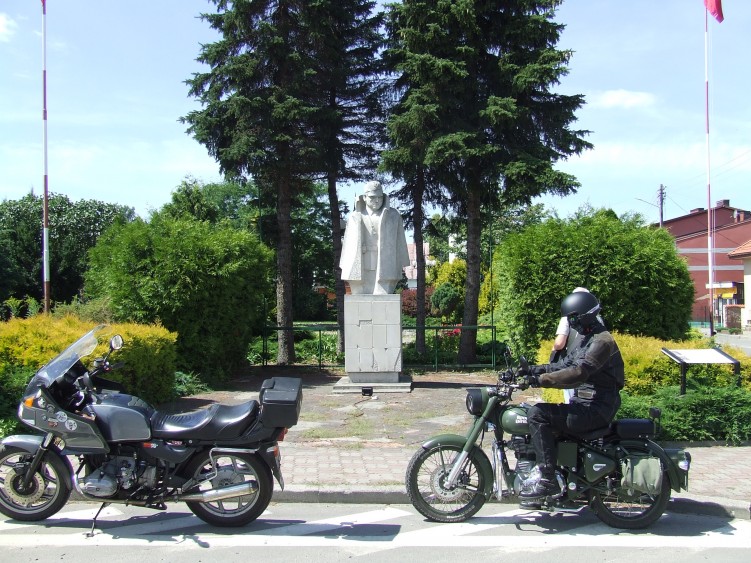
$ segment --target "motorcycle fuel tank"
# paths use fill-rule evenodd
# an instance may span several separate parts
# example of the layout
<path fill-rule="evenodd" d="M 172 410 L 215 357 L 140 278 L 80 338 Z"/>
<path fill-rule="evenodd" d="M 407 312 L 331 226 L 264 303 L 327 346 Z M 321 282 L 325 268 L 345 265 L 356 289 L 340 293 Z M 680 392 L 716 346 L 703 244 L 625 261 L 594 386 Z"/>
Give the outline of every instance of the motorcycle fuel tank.
<path fill-rule="evenodd" d="M 111 395 L 105 395 L 101 402 L 89 406 L 95 413 L 98 426 L 108 442 L 120 442 L 149 440 L 151 437 L 150 418 L 153 413 L 154 409 L 137 397 L 125 394 L 115 393 Z"/>
<path fill-rule="evenodd" d="M 527 406 L 518 405 L 506 409 L 501 416 L 501 426 L 504 432 L 514 435 L 523 435 L 529 433 L 529 429 L 527 415 Z"/>

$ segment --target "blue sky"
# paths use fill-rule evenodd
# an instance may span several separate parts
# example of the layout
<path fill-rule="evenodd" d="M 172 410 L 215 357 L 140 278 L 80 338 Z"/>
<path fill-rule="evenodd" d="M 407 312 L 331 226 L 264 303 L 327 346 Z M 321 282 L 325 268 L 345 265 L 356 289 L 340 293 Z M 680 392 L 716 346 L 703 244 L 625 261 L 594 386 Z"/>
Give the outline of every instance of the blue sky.
<path fill-rule="evenodd" d="M 195 60 L 201 44 L 213 41 L 216 35 L 196 15 L 213 7 L 207 0 L 138 0 L 120 1 L 82 0 L 47 0 L 47 69 L 49 190 L 73 199 L 95 199 L 133 206 L 142 217 L 169 201 L 171 193 L 187 175 L 206 182 L 219 180 L 218 166 L 177 120 L 200 105 L 189 96 L 184 80 L 202 68 Z M 591 130 L 593 149 L 558 166 L 578 177 L 582 185 L 576 196 L 540 198 L 545 205 L 566 217 L 584 205 L 613 208 L 617 213 L 639 212 L 652 222 L 658 220 L 657 193 L 660 184 L 666 185 L 665 218 L 670 219 L 707 204 L 704 68 L 704 6 L 702 0 L 565 0 L 555 20 L 566 25 L 559 47 L 575 51 L 559 91 L 584 94 L 588 103 L 577 114 L 576 128 Z M 42 115 L 42 17 L 40 0 L 0 0 L 0 199 L 17 199 L 32 190 L 41 195 L 43 187 Z M 746 37 L 751 25 L 751 1 L 723 0 L 725 22 L 709 21 L 711 202 L 728 198 L 733 206 L 750 209 L 751 143 L 751 105 L 747 103 L 750 79 Z M 342 188 L 341 198 L 349 202 L 360 187 Z"/>

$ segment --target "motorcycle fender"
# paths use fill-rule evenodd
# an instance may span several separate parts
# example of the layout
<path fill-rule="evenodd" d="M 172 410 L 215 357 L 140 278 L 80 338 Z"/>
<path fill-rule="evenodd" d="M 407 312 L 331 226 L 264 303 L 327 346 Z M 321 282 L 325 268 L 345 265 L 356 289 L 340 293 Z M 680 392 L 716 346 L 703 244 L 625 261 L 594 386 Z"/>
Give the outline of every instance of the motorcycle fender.
<path fill-rule="evenodd" d="M 483 476 L 484 486 L 483 494 L 488 500 L 492 494 L 494 476 L 491 463 L 484 451 L 475 444 L 468 454 L 477 462 L 478 470 Z M 422 444 L 422 448 L 427 450 L 439 446 L 452 446 L 463 449 L 467 442 L 467 437 L 453 434 L 444 434 L 431 438 Z"/>
<path fill-rule="evenodd" d="M 15 447 L 26 451 L 33 454 L 37 452 L 41 446 L 43 438 L 41 435 L 13 435 L 2 438 L 1 445 Z"/>
<path fill-rule="evenodd" d="M 627 448 L 631 444 L 646 445 L 651 452 L 662 461 L 663 465 L 666 467 L 671 486 L 675 492 L 679 492 L 683 489 L 687 489 L 688 481 L 687 471 L 684 471 L 678 467 L 676 463 L 660 445 L 650 440 L 644 441 L 623 441 L 619 444 Z"/>
<path fill-rule="evenodd" d="M 266 448 L 262 448 L 257 451 L 263 461 L 268 465 L 281 488 L 281 490 L 284 490 L 284 480 L 281 471 L 281 456 L 278 444 L 274 444 L 273 446 Z"/>
<path fill-rule="evenodd" d="M 41 446 L 44 437 L 40 435 L 13 435 L 3 438 L 0 445 L 14 447 L 28 452 L 35 455 Z M 58 456 L 63 462 L 68 471 L 68 475 L 66 476 L 66 480 L 72 487 L 74 471 L 69 459 L 53 446 L 47 450 L 46 456 L 54 455 Z"/>

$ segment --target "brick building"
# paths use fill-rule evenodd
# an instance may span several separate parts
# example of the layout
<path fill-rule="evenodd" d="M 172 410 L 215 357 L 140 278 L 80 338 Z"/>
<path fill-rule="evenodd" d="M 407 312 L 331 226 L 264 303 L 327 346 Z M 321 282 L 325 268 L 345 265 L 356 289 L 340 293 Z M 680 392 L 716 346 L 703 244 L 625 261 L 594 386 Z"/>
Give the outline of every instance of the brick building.
<path fill-rule="evenodd" d="M 749 286 L 751 289 L 751 239 L 750 239 L 729 253 L 729 257 L 734 260 L 741 261 L 743 265 L 744 281 L 744 287 Z M 751 328 L 751 317 L 749 309 L 744 306 L 740 306 L 740 328 L 746 329 Z"/>
<path fill-rule="evenodd" d="M 744 265 L 736 258 L 728 255 L 751 239 L 751 212 L 730 206 L 730 200 L 721 200 L 710 210 L 714 217 L 713 242 L 713 291 L 710 293 L 709 282 L 707 223 L 707 208 L 692 209 L 689 214 L 662 222 L 664 227 L 674 236 L 678 253 L 687 260 L 689 272 L 694 283 L 695 299 L 692 314 L 692 322 L 709 322 L 710 310 L 714 310 L 715 324 L 724 325 L 726 320 L 726 305 L 744 304 Z"/>

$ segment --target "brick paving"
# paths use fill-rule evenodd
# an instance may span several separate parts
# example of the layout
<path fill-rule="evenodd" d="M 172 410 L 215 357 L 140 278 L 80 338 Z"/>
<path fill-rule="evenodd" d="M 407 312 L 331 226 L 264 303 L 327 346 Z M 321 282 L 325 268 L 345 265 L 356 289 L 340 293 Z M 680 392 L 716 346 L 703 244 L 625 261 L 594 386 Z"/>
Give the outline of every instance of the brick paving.
<path fill-rule="evenodd" d="M 334 386 L 341 375 L 293 367 L 281 372 L 272 368 L 264 368 L 236 382 L 234 390 L 209 393 L 182 400 L 180 407 L 199 408 L 216 401 L 231 403 L 255 398 L 261 381 L 268 377 L 281 375 L 302 377 L 304 385 L 302 409 L 298 425 L 292 428 L 281 445 L 285 491 L 275 490 L 274 501 L 383 502 L 399 503 L 408 502 L 404 482 L 408 462 L 421 443 L 429 437 L 446 432 L 464 434 L 471 419 L 464 406 L 465 388 L 488 385 L 495 381 L 494 373 L 470 374 L 451 373 L 414 375 L 412 393 L 382 393 L 367 400 L 357 395 L 334 393 Z M 751 519 L 751 442 L 738 447 L 701 443 L 682 444 L 692 455 L 688 492 L 674 493 L 671 507 L 685 511 Z M 513 402 L 538 400 L 539 396 L 520 394 Z"/>

